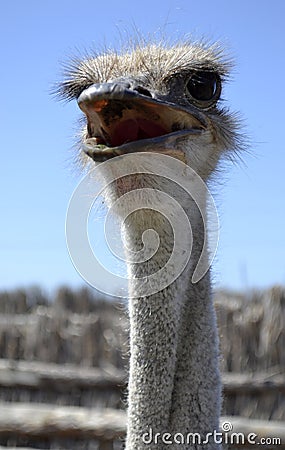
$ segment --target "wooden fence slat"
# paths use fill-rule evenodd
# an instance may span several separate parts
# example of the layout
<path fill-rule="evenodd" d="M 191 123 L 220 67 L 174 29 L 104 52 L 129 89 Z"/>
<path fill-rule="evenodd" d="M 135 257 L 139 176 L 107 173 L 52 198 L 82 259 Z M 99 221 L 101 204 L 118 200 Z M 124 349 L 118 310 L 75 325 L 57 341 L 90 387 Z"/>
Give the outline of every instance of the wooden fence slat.
<path fill-rule="evenodd" d="M 38 362 L 14 361 L 4 359 L 0 359 L 0 386 L 5 387 L 23 387 L 33 389 L 51 388 L 68 389 L 71 387 L 89 389 L 96 388 L 117 389 L 126 385 L 127 374 L 124 371 L 111 367 L 106 370 L 95 368 L 83 367 L 72 365 L 64 365 Z"/>
<path fill-rule="evenodd" d="M 126 415 L 124 411 L 112 409 L 95 409 L 79 407 L 60 407 L 52 405 L 45 405 L 26 403 L 2 403 L 0 405 L 0 436 L 15 435 L 22 437 L 64 437 L 79 438 L 84 436 L 84 438 L 94 438 L 106 440 L 113 440 L 124 436 L 125 432 Z"/>
<path fill-rule="evenodd" d="M 17 361 L 13 361 L 5 359 L 0 359 L 0 387 L 21 387 L 29 389 L 40 389 L 47 388 L 57 390 L 68 389 L 71 387 L 81 389 L 121 389 L 126 386 L 127 376 L 126 372 L 112 367 L 107 370 L 96 368 L 83 367 L 72 365 L 63 365 L 39 362 Z M 234 393 L 248 393 L 266 391 L 277 391 L 281 393 L 285 393 L 285 374 L 274 374 L 266 373 L 250 374 L 222 373 L 224 392 L 225 394 Z"/>
<path fill-rule="evenodd" d="M 28 448 L 26 447 L 6 447 L 0 446 L 0 450 L 41 450 L 39 449 L 29 447 Z"/>
<path fill-rule="evenodd" d="M 285 393 L 285 374 L 273 374 L 265 372 L 259 372 L 255 374 L 237 373 L 223 373 L 222 376 L 223 385 L 223 389 L 226 394 L 233 393 L 245 393 L 276 391 L 280 392 Z"/>
<path fill-rule="evenodd" d="M 126 430 L 126 414 L 123 410 L 103 409 L 97 409 L 78 407 L 60 407 L 52 405 L 0 403 L 0 437 L 9 435 L 23 437 L 59 438 L 57 437 L 80 438 L 89 439 L 94 438 L 104 441 L 110 441 L 123 438 Z M 276 421 L 263 421 L 259 420 L 242 418 L 237 416 L 221 417 L 221 425 L 223 430 L 223 424 L 230 423 L 231 427 L 230 433 L 242 433 L 246 435 L 253 432 L 257 435 L 259 440 L 262 438 L 280 438 L 282 443 L 278 448 L 285 448 L 285 423 Z"/>

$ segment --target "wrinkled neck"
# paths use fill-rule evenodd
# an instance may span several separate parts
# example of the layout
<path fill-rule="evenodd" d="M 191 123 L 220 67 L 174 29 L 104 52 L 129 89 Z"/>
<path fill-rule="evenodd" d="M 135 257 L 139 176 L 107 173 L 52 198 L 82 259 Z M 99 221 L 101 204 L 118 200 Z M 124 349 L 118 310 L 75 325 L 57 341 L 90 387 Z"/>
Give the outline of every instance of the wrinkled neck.
<path fill-rule="evenodd" d="M 174 281 L 163 289 L 149 295 L 136 297 L 137 284 L 135 280 L 131 281 L 129 310 L 130 316 L 130 338 L 131 356 L 130 363 L 127 450 L 152 448 L 161 450 L 166 447 L 160 439 L 149 446 L 150 433 L 186 433 L 197 432 L 205 435 L 217 428 L 220 406 L 220 387 L 218 367 L 218 349 L 215 316 L 211 299 L 209 273 L 197 285 L 190 282 L 199 258 L 203 244 L 203 225 L 201 216 L 193 204 L 189 204 L 187 216 L 191 222 L 193 235 L 193 246 L 191 255 L 184 269 Z M 162 269 L 171 256 L 175 237 L 171 226 L 162 215 L 154 215 L 145 209 L 132 216 L 125 225 L 126 240 L 130 248 L 137 250 L 141 249 L 143 232 L 147 229 L 154 228 L 160 236 L 160 245 L 154 256 L 148 261 L 141 263 L 130 263 L 128 269 L 130 275 L 137 278 L 146 277 L 146 284 L 148 277 Z M 195 448 L 188 445 L 178 445 L 177 450 Z M 201 448 L 214 449 L 219 447 L 212 444 Z M 187 247 L 180 251 L 190 252 Z M 178 269 L 174 263 L 172 270 Z M 161 281 L 162 271 L 157 282 Z M 176 449 L 174 443 L 171 448 Z"/>
<path fill-rule="evenodd" d="M 163 290 L 168 287 L 179 278 L 178 286 L 174 286 L 180 295 L 185 291 L 199 260 L 203 247 L 205 235 L 204 224 L 206 213 L 200 209 L 205 207 L 200 201 L 199 209 L 193 200 L 188 199 L 183 208 L 176 210 L 172 204 L 161 205 L 159 197 L 154 208 L 142 208 L 130 214 L 124 224 L 125 241 L 127 246 L 127 253 L 128 269 L 131 280 L 129 286 L 130 297 L 144 297 Z M 153 287 L 152 291 L 148 290 L 135 290 L 138 285 L 135 280 L 144 279 L 146 283 L 151 283 Z M 205 251 L 205 265 L 208 261 L 207 254 Z M 186 277 L 180 277 L 186 271 Z M 155 204 L 154 197 L 151 204 Z M 183 278 L 185 283 L 183 287 Z"/>

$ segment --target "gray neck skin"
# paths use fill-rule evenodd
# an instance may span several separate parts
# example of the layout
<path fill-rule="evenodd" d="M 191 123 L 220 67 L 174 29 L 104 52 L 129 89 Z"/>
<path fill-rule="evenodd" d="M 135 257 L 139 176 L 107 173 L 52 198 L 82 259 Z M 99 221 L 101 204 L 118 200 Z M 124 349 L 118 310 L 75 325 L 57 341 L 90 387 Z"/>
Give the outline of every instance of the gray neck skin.
<path fill-rule="evenodd" d="M 201 218 L 195 209 L 190 208 L 189 212 L 193 233 L 193 251 L 187 267 L 177 280 L 165 289 L 151 296 L 130 299 L 130 343 L 131 351 L 128 408 L 128 422 L 126 450 L 165 449 L 169 448 L 178 450 L 201 449 L 214 450 L 220 448 L 209 436 L 209 443 L 199 443 L 196 436 L 196 444 L 187 442 L 187 433 L 200 433 L 202 439 L 206 439 L 206 434 L 218 430 L 221 399 L 221 387 L 219 371 L 219 355 L 216 319 L 212 301 L 209 271 L 197 284 L 192 284 L 190 280 L 201 252 L 203 238 Z M 152 268 L 163 266 L 172 251 L 171 230 L 168 224 L 161 218 L 155 222 L 161 241 L 160 249 L 152 260 Z M 133 247 L 140 246 L 142 232 L 148 228 L 153 228 L 153 218 L 150 213 L 140 212 L 137 217 L 130 220 L 126 228 L 127 239 Z M 131 273 L 141 276 L 149 270 L 149 265 L 145 264 L 130 265 L 129 269 Z M 133 287 L 130 285 L 130 294 L 134 295 Z M 172 433 L 164 436 L 164 443 L 162 433 Z"/>

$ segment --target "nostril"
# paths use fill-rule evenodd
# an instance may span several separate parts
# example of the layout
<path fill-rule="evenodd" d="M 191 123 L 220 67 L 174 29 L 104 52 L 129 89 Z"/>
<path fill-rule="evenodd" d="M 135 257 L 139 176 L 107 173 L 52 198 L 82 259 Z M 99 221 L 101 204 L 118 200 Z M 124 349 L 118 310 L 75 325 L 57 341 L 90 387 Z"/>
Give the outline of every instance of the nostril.
<path fill-rule="evenodd" d="M 133 90 L 137 92 L 142 95 L 147 96 L 152 98 L 152 95 L 150 91 L 149 91 L 145 88 L 141 86 L 138 86 L 133 89 Z"/>

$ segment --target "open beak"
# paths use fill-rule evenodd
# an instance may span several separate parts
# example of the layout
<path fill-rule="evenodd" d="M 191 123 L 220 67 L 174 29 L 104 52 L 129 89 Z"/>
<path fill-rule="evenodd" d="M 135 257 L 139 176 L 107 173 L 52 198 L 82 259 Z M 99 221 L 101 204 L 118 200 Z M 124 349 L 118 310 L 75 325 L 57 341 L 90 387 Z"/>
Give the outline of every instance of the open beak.
<path fill-rule="evenodd" d="M 205 120 L 198 111 L 194 113 L 187 108 L 165 101 L 152 98 L 150 93 L 146 90 L 141 93 L 130 88 L 128 83 L 120 82 L 109 82 L 111 83 L 94 84 L 82 92 L 78 99 L 78 105 L 87 117 L 87 133 L 83 146 L 84 151 L 96 162 L 100 162 L 112 157 L 132 152 L 152 151 L 172 154 L 178 151 L 175 142 L 180 138 L 185 139 L 185 136 L 190 136 L 200 135 L 207 127 Z M 182 155 L 173 155 L 182 159 Z"/>

